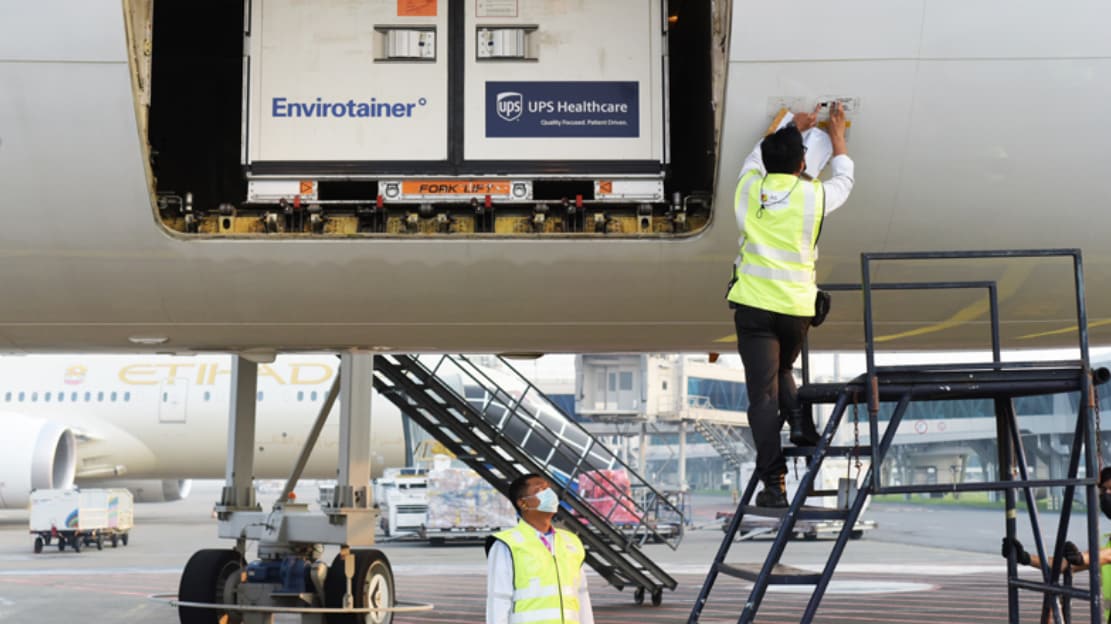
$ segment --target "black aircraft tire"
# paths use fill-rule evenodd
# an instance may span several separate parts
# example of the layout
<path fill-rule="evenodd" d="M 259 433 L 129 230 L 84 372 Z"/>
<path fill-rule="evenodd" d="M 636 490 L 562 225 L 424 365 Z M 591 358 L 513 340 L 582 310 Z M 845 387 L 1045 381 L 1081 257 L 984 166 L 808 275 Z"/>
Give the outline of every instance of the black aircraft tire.
<path fill-rule="evenodd" d="M 223 549 L 205 549 L 194 553 L 183 570 L 178 591 L 178 599 L 184 602 L 225 603 L 224 588 L 231 575 L 239 573 L 243 567 L 238 551 Z M 222 621 L 235 621 L 230 617 L 225 620 L 221 619 L 231 614 L 214 609 L 179 607 L 179 619 L 182 624 L 217 624 Z"/>
<path fill-rule="evenodd" d="M 379 550 L 353 550 L 351 555 L 355 557 L 355 569 L 352 581 L 353 606 L 359 608 L 371 606 L 376 607 L 391 607 L 395 604 L 394 581 L 391 567 L 386 556 Z M 337 555 L 333 562 L 325 581 L 326 606 L 331 608 L 342 607 L 346 588 L 346 578 L 344 560 L 341 556 Z M 391 624 L 393 612 L 378 612 L 366 614 L 328 614 L 326 620 L 328 624 L 353 624 L 365 622 L 369 624 Z"/>

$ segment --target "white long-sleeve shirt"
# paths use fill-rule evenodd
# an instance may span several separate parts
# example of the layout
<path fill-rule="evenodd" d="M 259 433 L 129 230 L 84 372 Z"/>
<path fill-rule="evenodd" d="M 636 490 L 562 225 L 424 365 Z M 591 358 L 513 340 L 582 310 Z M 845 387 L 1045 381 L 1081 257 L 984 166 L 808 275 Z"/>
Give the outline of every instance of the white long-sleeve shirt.
<path fill-rule="evenodd" d="M 508 624 L 513 608 L 514 575 L 511 551 L 507 545 L 499 540 L 495 540 L 491 546 L 487 561 L 487 585 L 486 624 Z M 584 566 L 579 576 L 581 580 L 578 590 L 580 624 L 594 624 L 592 609 Z M 537 537 L 545 536 L 550 543 L 554 543 L 554 534 L 550 536 L 537 531 Z"/>
<path fill-rule="evenodd" d="M 824 214 L 827 216 L 845 203 L 854 185 L 854 163 L 848 155 L 841 154 L 833 157 L 830 162 L 832 178 L 823 182 L 825 201 Z M 760 143 L 759 142 L 745 160 L 739 175 L 738 179 L 746 173 L 753 170 L 758 171 L 762 176 L 767 174 L 763 164 Z M 741 243 L 744 243 L 744 223 L 747 205 L 735 206 L 736 216 L 741 233 Z"/>

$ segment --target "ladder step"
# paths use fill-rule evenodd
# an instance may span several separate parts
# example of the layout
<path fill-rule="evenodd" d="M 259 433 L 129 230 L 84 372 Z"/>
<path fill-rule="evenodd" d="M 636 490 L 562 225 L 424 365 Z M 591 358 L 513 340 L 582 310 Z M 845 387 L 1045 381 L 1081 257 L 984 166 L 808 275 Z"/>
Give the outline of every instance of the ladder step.
<path fill-rule="evenodd" d="M 782 564 L 775 564 L 768 579 L 768 584 L 785 585 L 817 585 L 822 574 Z M 753 563 L 727 564 L 721 563 L 716 564 L 717 571 L 727 575 L 751 581 L 755 581 L 758 577 L 764 564 L 759 562 Z"/>
<path fill-rule="evenodd" d="M 808 497 L 831 497 L 838 496 L 840 492 L 837 490 L 812 490 L 808 493 Z"/>
<path fill-rule="evenodd" d="M 804 506 L 799 509 L 797 520 L 846 520 L 849 510 L 820 507 Z M 782 518 L 789 512 L 789 507 L 776 508 L 749 506 L 742 506 L 742 512 L 745 516 L 749 515 Z"/>
<path fill-rule="evenodd" d="M 859 447 L 845 446 L 831 446 L 826 449 L 826 456 L 840 457 L 853 455 L 854 451 L 861 456 L 871 456 L 871 451 L 870 446 L 863 445 Z M 816 447 L 792 447 L 783 447 L 783 453 L 785 457 L 812 457 Z"/>

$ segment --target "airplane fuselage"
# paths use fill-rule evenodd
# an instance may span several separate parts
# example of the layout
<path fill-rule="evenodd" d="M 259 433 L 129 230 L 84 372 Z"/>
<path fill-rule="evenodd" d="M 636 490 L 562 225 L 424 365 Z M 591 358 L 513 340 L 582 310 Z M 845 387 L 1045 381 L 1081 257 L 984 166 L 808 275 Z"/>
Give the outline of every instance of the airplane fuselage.
<path fill-rule="evenodd" d="M 858 98 L 848 139 L 858 178 L 852 197 L 823 227 L 818 275 L 820 282 L 858 282 L 861 251 L 1053 247 L 1081 247 L 1087 267 L 1089 312 L 1096 342 L 1111 339 L 1111 258 L 1104 240 L 1111 228 L 1110 187 L 1099 182 L 1107 158 L 1100 120 L 1111 92 L 1111 41 L 1104 33 L 1111 11 L 1106 3 L 870 1 L 845 6 L 807 0 L 793 7 L 790 27 L 767 27 L 785 20 L 779 5 L 735 2 L 722 55 L 721 125 L 711 221 L 694 236 L 636 239 L 507 237 L 353 238 L 211 237 L 174 233 L 157 220 L 142 90 L 147 63 L 119 0 L 80 1 L 0 5 L 0 186 L 5 194 L 4 227 L 0 229 L 0 351 L 214 351 L 368 348 L 403 351 L 569 352 L 730 350 L 733 330 L 723 296 L 738 238 L 732 203 L 737 171 L 778 105 L 836 96 Z M 875 279 L 989 279 L 998 281 L 1004 308 L 1004 345 L 1013 348 L 1068 344 L 1074 319 L 1068 263 L 961 263 L 925 273 L 895 265 L 879 270 Z M 881 335 L 900 348 L 986 345 L 986 307 L 982 293 L 891 296 L 879 315 Z M 858 298 L 837 297 L 830 322 L 813 337 L 821 347 L 860 347 Z M 152 401 L 150 388 L 139 388 L 133 400 Z M 205 97 L 184 90 L 180 98 Z"/>

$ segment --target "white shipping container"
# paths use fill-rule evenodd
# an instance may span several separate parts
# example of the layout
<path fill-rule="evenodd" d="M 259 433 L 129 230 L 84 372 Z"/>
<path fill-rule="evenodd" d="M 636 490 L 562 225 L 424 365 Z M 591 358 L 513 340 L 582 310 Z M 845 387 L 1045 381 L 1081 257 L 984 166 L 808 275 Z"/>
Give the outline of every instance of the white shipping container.
<path fill-rule="evenodd" d="M 436 0 L 432 10 L 404 12 L 404 3 L 389 1 L 351 2 L 347 0 L 252 0 L 250 17 L 246 138 L 248 163 L 263 161 L 404 161 L 443 160 L 447 158 L 448 118 L 447 75 L 447 0 Z"/>
<path fill-rule="evenodd" d="M 349 177 L 384 175 L 390 163 L 433 163 L 457 165 L 466 176 L 503 175 L 508 162 L 536 176 L 557 175 L 551 161 L 588 161 L 602 164 L 589 173 L 606 174 L 606 163 L 641 163 L 634 173 L 662 176 L 660 164 L 667 162 L 666 139 L 665 23 L 661 0 L 610 0 L 581 4 L 572 11 L 564 0 L 482 0 L 461 3 L 464 8 L 449 15 L 448 0 L 421 2 L 326 0 L 251 0 L 245 97 L 245 161 L 252 176 L 329 174 Z M 417 167 L 414 175 L 441 175 L 452 168 Z M 326 170 L 323 162 L 340 166 Z"/>
<path fill-rule="evenodd" d="M 663 22 L 661 2 L 650 0 L 611 0 L 578 4 L 579 10 L 570 10 L 567 2 L 559 0 L 512 0 L 504 2 L 477 2 L 467 10 L 465 33 L 465 158 L 469 160 L 517 161 L 567 160 L 664 161 L 664 105 Z M 498 47 L 510 34 L 524 42 L 521 55 L 491 55 L 484 51 Z"/>

